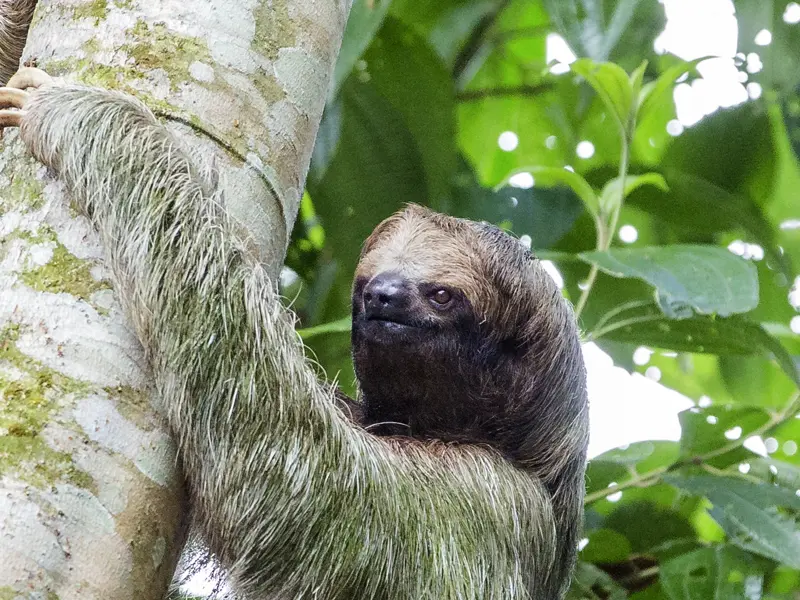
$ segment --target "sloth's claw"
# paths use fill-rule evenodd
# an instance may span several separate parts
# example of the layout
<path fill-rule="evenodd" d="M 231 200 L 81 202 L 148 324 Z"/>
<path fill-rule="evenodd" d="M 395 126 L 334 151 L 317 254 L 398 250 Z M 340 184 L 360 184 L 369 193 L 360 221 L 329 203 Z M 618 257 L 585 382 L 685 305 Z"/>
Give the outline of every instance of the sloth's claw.
<path fill-rule="evenodd" d="M 46 73 L 38 68 L 24 67 L 19 70 L 8 82 L 6 87 L 0 87 L 0 129 L 7 127 L 19 127 L 26 113 L 24 109 L 31 97 L 31 93 L 24 91 L 30 88 L 37 88 L 52 83 L 53 79 Z"/>
<path fill-rule="evenodd" d="M 30 94 L 20 89 L 9 87 L 0 88 L 0 108 L 8 108 L 10 107 L 23 109 L 30 97 Z"/>
<path fill-rule="evenodd" d="M 19 127 L 25 113 L 22 111 L 0 110 L 0 129 L 7 127 Z"/>
<path fill-rule="evenodd" d="M 22 90 L 29 88 L 37 88 L 52 83 L 53 81 L 52 77 L 42 70 L 34 67 L 23 67 L 16 72 L 7 83 L 7 87 L 12 88 L 16 88 Z"/>

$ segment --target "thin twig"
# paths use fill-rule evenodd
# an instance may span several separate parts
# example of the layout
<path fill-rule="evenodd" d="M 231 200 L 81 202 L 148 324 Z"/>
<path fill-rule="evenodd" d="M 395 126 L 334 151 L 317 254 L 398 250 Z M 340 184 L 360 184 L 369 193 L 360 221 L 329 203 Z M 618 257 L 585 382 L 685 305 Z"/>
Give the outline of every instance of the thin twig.
<path fill-rule="evenodd" d="M 552 83 L 542 83 L 540 84 L 484 88 L 476 90 L 467 90 L 458 92 L 455 97 L 459 102 L 468 102 L 490 98 L 516 96 L 534 97 L 553 89 Z"/>
<path fill-rule="evenodd" d="M 454 81 L 458 81 L 468 69 L 475 56 L 479 53 L 484 43 L 486 35 L 490 32 L 497 20 L 501 15 L 505 8 L 510 4 L 510 0 L 502 0 L 478 22 L 477 26 L 472 31 L 470 36 L 464 44 L 455 59 L 452 72 Z"/>

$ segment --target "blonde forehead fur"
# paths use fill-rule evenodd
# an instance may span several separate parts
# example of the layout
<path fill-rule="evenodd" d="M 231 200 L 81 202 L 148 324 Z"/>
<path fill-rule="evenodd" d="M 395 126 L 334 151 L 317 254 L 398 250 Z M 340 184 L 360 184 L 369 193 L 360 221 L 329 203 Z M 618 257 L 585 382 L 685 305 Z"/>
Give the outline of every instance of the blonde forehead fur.
<path fill-rule="evenodd" d="M 478 313 L 487 316 L 499 307 L 497 265 L 499 248 L 493 247 L 479 232 L 474 223 L 440 214 L 416 205 L 411 205 L 390 217 L 379 225 L 365 242 L 360 261 L 356 271 L 356 277 L 369 279 L 383 272 L 390 271 L 397 272 L 414 282 L 429 282 L 451 287 L 461 291 Z M 518 280 L 515 286 L 526 287 L 524 281 Z"/>

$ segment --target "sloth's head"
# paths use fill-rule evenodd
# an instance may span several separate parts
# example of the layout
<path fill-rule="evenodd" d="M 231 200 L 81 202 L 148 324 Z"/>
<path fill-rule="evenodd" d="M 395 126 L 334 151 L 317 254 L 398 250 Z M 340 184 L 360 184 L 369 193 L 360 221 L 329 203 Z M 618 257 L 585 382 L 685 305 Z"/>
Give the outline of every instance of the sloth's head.
<path fill-rule="evenodd" d="M 527 468 L 559 468 L 559 448 L 564 459 L 585 447 L 586 392 L 584 367 L 573 313 L 550 276 L 522 243 L 493 226 L 441 215 L 417 206 L 410 206 L 381 223 L 365 243 L 355 275 L 353 294 L 353 358 L 363 397 L 366 419 L 375 433 L 490 444 Z"/>

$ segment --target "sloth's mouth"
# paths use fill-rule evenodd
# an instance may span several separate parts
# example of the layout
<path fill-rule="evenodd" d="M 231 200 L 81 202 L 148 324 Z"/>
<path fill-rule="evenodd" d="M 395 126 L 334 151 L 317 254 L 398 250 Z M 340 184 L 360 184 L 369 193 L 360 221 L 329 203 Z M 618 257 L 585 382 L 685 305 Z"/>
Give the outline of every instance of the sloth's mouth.
<path fill-rule="evenodd" d="M 375 323 L 381 325 L 390 329 L 395 328 L 401 329 L 410 328 L 419 328 L 418 325 L 400 317 L 391 317 L 369 316 L 365 317 L 365 321 Z"/>
<path fill-rule="evenodd" d="M 410 315 L 362 315 L 354 320 L 353 327 L 358 336 L 365 341 L 381 344 L 396 344 L 406 342 L 416 343 L 421 341 L 421 337 L 429 328 L 425 324 L 412 319 Z"/>

